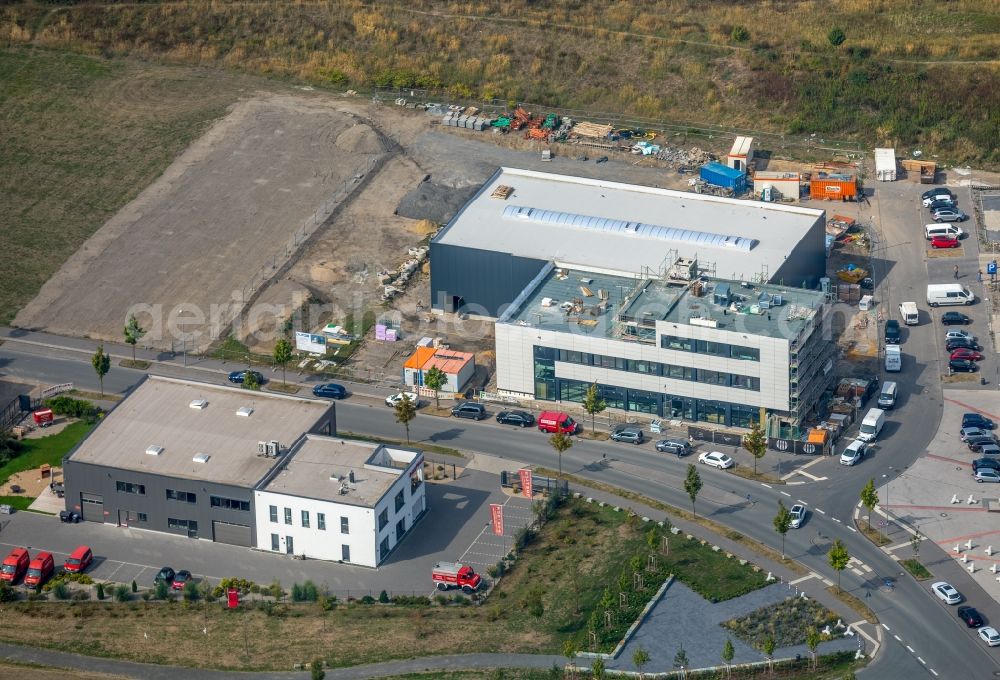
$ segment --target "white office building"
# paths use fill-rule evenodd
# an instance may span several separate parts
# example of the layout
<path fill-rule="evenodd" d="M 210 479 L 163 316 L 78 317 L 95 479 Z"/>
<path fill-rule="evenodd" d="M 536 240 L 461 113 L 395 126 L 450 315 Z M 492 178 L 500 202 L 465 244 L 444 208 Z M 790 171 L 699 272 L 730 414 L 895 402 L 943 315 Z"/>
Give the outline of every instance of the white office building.
<path fill-rule="evenodd" d="M 426 502 L 422 452 L 405 448 L 345 440 L 334 437 L 310 434 L 298 442 L 274 471 L 255 489 L 255 519 L 259 549 L 373 567 L 377 567 L 404 538 L 426 511 Z"/>

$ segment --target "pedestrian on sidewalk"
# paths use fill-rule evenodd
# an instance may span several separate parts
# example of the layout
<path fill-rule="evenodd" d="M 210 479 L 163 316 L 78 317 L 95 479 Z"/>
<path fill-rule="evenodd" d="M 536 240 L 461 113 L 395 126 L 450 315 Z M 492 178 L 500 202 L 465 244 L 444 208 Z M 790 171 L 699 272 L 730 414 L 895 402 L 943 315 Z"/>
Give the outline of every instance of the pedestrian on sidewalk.
<path fill-rule="evenodd" d="M 983 273 L 981 269 L 980 269 L 977 274 L 977 282 L 980 284 L 984 283 L 983 282 Z"/>
<path fill-rule="evenodd" d="M 954 267 L 954 278 L 957 279 L 959 278 L 959 268 L 957 264 Z"/>

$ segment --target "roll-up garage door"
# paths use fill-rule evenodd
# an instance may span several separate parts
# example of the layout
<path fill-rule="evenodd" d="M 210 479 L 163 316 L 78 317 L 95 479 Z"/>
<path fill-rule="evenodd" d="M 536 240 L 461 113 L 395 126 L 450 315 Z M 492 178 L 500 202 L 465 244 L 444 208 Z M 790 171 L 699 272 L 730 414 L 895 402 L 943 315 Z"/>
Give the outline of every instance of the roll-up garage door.
<path fill-rule="evenodd" d="M 103 523 L 105 521 L 104 512 L 103 496 L 95 494 L 81 493 L 81 514 L 84 521 L 99 522 Z"/>
<path fill-rule="evenodd" d="M 247 547 L 251 547 L 251 527 L 247 525 L 242 525 L 229 523 L 218 521 L 213 521 L 213 536 L 215 542 L 235 545 Z"/>

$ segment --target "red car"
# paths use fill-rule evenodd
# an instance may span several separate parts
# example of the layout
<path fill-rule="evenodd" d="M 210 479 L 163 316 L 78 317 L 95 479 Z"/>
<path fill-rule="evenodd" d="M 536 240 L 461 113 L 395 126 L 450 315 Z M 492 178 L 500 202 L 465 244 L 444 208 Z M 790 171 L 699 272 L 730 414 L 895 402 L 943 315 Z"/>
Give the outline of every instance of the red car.
<path fill-rule="evenodd" d="M 191 582 L 193 578 L 191 572 L 187 570 L 181 570 L 176 573 L 171 584 L 172 589 L 177 590 L 183 589 L 187 583 Z"/>
<path fill-rule="evenodd" d="M 944 236 L 934 236 L 931 240 L 930 244 L 932 248 L 956 248 L 960 246 L 960 242 L 955 238 Z"/>
<path fill-rule="evenodd" d="M 950 360 L 958 360 L 983 361 L 984 355 L 978 351 L 966 348 L 960 348 L 953 351 L 950 356 Z"/>

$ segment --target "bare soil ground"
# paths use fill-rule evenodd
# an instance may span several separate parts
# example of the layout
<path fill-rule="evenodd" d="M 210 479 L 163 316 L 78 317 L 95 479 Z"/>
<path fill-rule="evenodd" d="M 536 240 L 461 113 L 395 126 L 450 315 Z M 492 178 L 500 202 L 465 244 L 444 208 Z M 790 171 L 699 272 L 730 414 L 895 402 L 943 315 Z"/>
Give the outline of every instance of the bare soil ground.
<path fill-rule="evenodd" d="M 179 330 L 193 335 L 194 346 L 202 350 L 224 329 L 255 290 L 249 282 L 260 272 L 282 264 L 282 255 L 290 254 L 288 244 L 324 203 L 342 199 L 385 151 L 372 129 L 320 99 L 268 95 L 237 103 L 230 112 L 170 165 L 166 172 L 93 235 L 15 318 L 15 325 L 102 339 L 119 339 L 130 307 L 148 304 L 150 312 L 136 315 L 149 332 L 143 344 L 169 347 L 178 334 L 169 328 L 170 314 L 183 311 L 186 322 Z"/>

